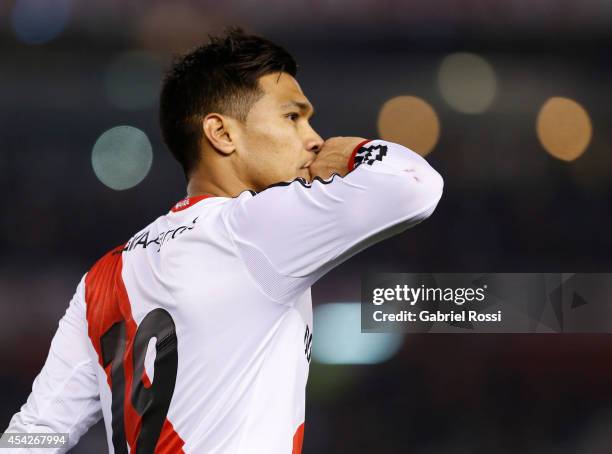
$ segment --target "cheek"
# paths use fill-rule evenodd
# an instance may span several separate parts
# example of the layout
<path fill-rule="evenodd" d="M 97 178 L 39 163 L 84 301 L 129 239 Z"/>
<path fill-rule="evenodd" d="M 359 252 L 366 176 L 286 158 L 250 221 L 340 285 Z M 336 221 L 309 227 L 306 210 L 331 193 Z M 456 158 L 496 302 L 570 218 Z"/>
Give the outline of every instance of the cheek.
<path fill-rule="evenodd" d="M 280 125 L 267 124 L 263 127 L 250 130 L 248 135 L 244 137 L 244 145 L 248 151 L 246 155 L 246 171 L 253 182 L 259 190 L 274 183 L 293 179 L 297 176 L 301 176 L 296 169 L 299 163 L 301 144 L 295 141 L 294 136 L 289 129 Z"/>
<path fill-rule="evenodd" d="M 277 143 L 280 140 L 279 127 L 273 124 L 269 121 L 260 121 L 257 127 L 249 128 L 248 133 L 249 148 L 250 153 L 257 155 L 262 153 L 267 148 L 276 147 Z"/>
<path fill-rule="evenodd" d="M 250 152 L 253 158 L 261 162 L 272 163 L 276 169 L 281 170 L 284 168 L 294 168 L 300 155 L 301 145 L 298 135 L 293 125 L 281 123 L 274 124 L 268 123 L 265 127 L 253 132 L 250 147 Z"/>

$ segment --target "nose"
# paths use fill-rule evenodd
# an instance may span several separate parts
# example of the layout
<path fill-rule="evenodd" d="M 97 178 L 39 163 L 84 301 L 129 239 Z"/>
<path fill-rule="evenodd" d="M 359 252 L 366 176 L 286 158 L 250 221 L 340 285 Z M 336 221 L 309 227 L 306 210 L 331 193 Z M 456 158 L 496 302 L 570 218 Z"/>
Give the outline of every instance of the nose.
<path fill-rule="evenodd" d="M 315 154 L 319 152 L 320 151 L 322 147 L 324 142 L 322 138 L 313 130 L 312 130 L 311 134 L 308 139 L 306 143 L 306 147 L 307 151 L 314 152 Z"/>

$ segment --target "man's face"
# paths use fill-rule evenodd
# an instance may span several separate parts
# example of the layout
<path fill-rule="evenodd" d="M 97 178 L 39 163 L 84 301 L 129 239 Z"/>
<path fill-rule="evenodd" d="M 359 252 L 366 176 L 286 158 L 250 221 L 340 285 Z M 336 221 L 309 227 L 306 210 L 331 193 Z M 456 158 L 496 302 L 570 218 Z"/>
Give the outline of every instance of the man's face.
<path fill-rule="evenodd" d="M 260 87 L 265 94 L 253 104 L 245 122 L 239 127 L 239 134 L 235 138 L 243 181 L 245 181 L 257 191 L 277 182 L 289 181 L 301 176 L 310 181 L 309 166 L 324 143 L 322 139 L 309 124 L 309 120 L 313 113 L 313 107 L 303 93 L 297 81 L 288 73 L 272 73 L 259 78 Z"/>

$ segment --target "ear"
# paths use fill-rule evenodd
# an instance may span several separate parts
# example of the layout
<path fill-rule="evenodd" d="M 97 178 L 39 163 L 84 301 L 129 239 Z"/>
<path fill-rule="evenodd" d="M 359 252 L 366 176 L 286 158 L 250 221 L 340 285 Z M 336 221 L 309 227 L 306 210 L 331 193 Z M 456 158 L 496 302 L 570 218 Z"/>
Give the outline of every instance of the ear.
<path fill-rule="evenodd" d="M 218 113 L 211 113 L 206 115 L 202 121 L 203 132 L 211 144 L 216 150 L 225 155 L 229 155 L 235 151 L 236 145 L 232 139 L 233 133 L 231 123 L 229 119 Z"/>

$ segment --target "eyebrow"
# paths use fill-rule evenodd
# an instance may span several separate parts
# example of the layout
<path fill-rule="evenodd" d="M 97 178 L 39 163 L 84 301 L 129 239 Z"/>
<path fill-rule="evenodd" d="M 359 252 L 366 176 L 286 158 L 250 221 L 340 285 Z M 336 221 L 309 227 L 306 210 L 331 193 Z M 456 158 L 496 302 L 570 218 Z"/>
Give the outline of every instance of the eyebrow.
<path fill-rule="evenodd" d="M 312 116 L 314 113 L 314 108 L 310 103 L 293 100 L 288 102 L 281 105 L 281 108 L 296 107 L 303 112 L 310 111 Z"/>

